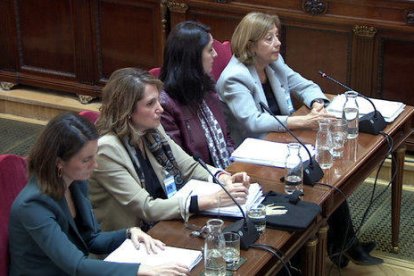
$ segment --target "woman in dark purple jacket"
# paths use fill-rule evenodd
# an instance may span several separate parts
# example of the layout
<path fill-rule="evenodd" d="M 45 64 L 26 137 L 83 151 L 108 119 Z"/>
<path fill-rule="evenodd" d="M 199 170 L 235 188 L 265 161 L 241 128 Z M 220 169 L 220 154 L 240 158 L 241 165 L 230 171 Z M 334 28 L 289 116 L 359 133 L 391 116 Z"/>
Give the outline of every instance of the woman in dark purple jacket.
<path fill-rule="evenodd" d="M 164 60 L 160 78 L 164 83 L 164 90 L 159 97 L 164 111 L 162 115 L 162 125 L 171 138 L 185 150 L 188 154 L 201 157 L 205 162 L 217 167 L 224 168 L 229 165 L 229 158 L 234 148 L 234 144 L 229 135 L 222 109 L 222 104 L 214 90 L 214 82 L 210 74 L 212 70 L 213 63 L 217 54 L 213 47 L 213 38 L 208 27 L 200 23 L 191 21 L 186 21 L 177 25 L 169 35 L 164 52 Z"/>

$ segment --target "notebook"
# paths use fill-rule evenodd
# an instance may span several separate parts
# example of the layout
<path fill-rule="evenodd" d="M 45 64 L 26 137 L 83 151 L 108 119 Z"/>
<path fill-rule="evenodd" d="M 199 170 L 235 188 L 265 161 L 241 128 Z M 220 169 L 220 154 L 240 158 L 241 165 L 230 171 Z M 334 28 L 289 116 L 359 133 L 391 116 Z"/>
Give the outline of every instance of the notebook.
<path fill-rule="evenodd" d="M 197 265 L 202 258 L 202 251 L 180 248 L 167 246 L 164 251 L 160 250 L 157 254 L 153 253 L 149 254 L 147 252 L 144 244 L 141 244 L 140 248 L 136 249 L 130 239 L 126 239 L 120 246 L 104 259 L 109 262 L 130 263 L 139 263 L 152 266 L 156 266 L 176 261 L 181 263 L 187 266 L 190 271 L 195 265 Z"/>
<path fill-rule="evenodd" d="M 222 189 L 219 184 L 192 179 L 183 186 L 174 196 L 181 196 L 181 194 L 188 194 L 191 190 L 193 195 L 203 195 L 214 194 Z M 263 199 L 263 194 L 260 185 L 257 183 L 252 183 L 249 188 L 249 194 L 246 203 L 241 205 L 244 212 L 248 210 L 253 206 L 260 203 Z M 223 207 L 209 209 L 201 212 L 202 214 L 211 215 L 219 215 L 233 217 L 244 217 L 236 205 Z"/>

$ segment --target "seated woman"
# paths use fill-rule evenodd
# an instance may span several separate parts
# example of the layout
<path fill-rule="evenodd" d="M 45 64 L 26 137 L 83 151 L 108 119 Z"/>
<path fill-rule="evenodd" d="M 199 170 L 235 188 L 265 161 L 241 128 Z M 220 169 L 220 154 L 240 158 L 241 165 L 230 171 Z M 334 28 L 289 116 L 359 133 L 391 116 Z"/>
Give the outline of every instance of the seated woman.
<path fill-rule="evenodd" d="M 159 101 L 159 92 L 162 87 L 162 83 L 147 72 L 132 68 L 124 68 L 114 72 L 103 90 L 103 100 L 100 117 L 97 123 L 98 130 L 102 136 L 99 140 L 99 145 L 97 161 L 99 166 L 94 171 L 91 183 L 90 195 L 98 220 L 102 223 L 102 227 L 107 230 L 138 225 L 148 226 L 153 222 L 181 217 L 186 218 L 188 213 L 196 213 L 201 210 L 217 207 L 220 199 L 221 206 L 232 205 L 231 199 L 222 191 L 212 195 L 194 196 L 185 195 L 172 197 L 171 191 L 178 190 L 185 185 L 188 180 L 194 178 L 206 181 L 210 179 L 208 172 L 169 138 L 160 125 L 161 115 L 163 111 Z M 210 166 L 211 171 L 217 175 L 237 201 L 241 203 L 245 202 L 248 190 L 249 178 L 245 173 L 238 173 L 232 176 L 225 172 Z"/>
<path fill-rule="evenodd" d="M 198 155 L 207 163 L 223 169 L 229 165 L 229 158 L 234 149 L 234 144 L 230 137 L 222 110 L 222 105 L 214 89 L 214 81 L 210 75 L 214 60 L 217 55 L 213 47 L 213 38 L 208 27 L 200 23 L 188 21 L 178 24 L 169 34 L 164 52 L 164 60 L 160 78 L 164 83 L 164 89 L 161 93 L 161 104 L 164 110 L 160 121 L 168 135 L 190 155 Z"/>
<path fill-rule="evenodd" d="M 261 109 L 260 102 L 266 104 L 282 123 L 290 129 L 303 128 L 317 128 L 319 119 L 329 116 L 324 109 L 324 105 L 328 100 L 317 85 L 311 81 L 304 78 L 298 73 L 292 70 L 284 61 L 280 53 L 281 43 L 279 39 L 280 22 L 277 16 L 269 16 L 258 13 L 250 13 L 244 17 L 235 30 L 232 37 L 231 43 L 233 55 L 229 63 L 223 71 L 217 83 L 217 92 L 228 107 L 227 122 L 230 128 L 231 135 L 238 146 L 246 137 L 255 137 L 260 138 L 270 131 L 284 132 L 285 130 L 274 117 Z M 289 116 L 295 111 L 291 99 L 291 93 L 312 109 L 306 116 Z"/>
<path fill-rule="evenodd" d="M 166 273 L 174 273 L 178 275 L 189 272 L 187 268 L 177 264 L 152 267 L 138 264 L 116 263 L 107 262 L 88 258 L 89 252 L 99 254 L 107 254 L 114 250 L 129 236 L 137 248 L 140 242 L 144 243 L 147 249 L 155 252 L 163 249 L 164 245 L 160 240 L 155 240 L 136 227 L 109 232 L 101 232 L 93 214 L 87 195 L 88 186 L 87 181 L 96 165 L 96 157 L 98 133 L 95 128 L 90 122 L 76 114 L 66 113 L 51 120 L 48 124 L 30 153 L 29 160 L 30 180 L 14 201 L 11 211 L 9 230 L 10 248 L 10 275 L 156 275 Z"/>
<path fill-rule="evenodd" d="M 260 110 L 260 102 L 266 103 L 288 128 L 316 128 L 319 119 L 328 116 L 324 109 L 324 104 L 327 100 L 319 86 L 301 76 L 286 65 L 279 53 L 281 44 L 279 39 L 280 21 L 276 15 L 271 15 L 255 12 L 246 15 L 235 29 L 231 43 L 234 55 L 218 80 L 217 88 L 222 98 L 228 106 L 231 112 L 230 118 L 233 138 L 240 142 L 246 137 L 259 137 L 271 131 L 284 131 L 280 124 L 270 115 Z M 354 231 L 347 202 L 343 202 L 328 219 L 329 228 L 328 235 L 328 250 L 331 258 L 338 266 L 343 267 L 351 260 L 357 264 L 366 265 L 381 264 L 382 260 L 368 254 L 375 246 L 375 242 L 359 243 Z M 294 111 L 290 93 L 295 93 L 307 106 L 312 108 L 309 114 L 302 116 L 288 116 Z M 344 248 L 345 251 L 342 258 L 340 253 Z M 349 222 L 350 228 L 343 227 Z"/>

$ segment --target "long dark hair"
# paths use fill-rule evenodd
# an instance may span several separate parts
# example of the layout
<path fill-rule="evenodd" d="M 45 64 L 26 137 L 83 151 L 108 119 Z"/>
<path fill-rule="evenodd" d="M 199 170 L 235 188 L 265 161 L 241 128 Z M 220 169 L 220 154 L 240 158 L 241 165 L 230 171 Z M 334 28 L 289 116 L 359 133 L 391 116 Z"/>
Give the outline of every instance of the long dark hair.
<path fill-rule="evenodd" d="M 31 150 L 29 157 L 29 164 L 28 164 L 30 176 L 36 177 L 42 192 L 56 199 L 60 199 L 64 196 L 65 188 L 64 182 L 58 175 L 57 162 L 59 157 L 62 161 L 67 161 L 80 151 L 87 142 L 98 139 L 98 134 L 94 125 L 88 120 L 75 113 L 64 113 L 54 118 L 48 123 Z"/>
<path fill-rule="evenodd" d="M 203 71 L 202 56 L 203 50 L 210 41 L 210 28 L 200 23 L 192 21 L 185 21 L 177 25 L 171 32 L 168 37 L 164 51 L 164 60 L 160 75 L 160 79 L 164 82 L 164 89 L 172 98 L 186 105 L 194 104 L 199 105 L 202 101 L 207 93 L 214 90 L 214 83 L 211 77 Z"/>

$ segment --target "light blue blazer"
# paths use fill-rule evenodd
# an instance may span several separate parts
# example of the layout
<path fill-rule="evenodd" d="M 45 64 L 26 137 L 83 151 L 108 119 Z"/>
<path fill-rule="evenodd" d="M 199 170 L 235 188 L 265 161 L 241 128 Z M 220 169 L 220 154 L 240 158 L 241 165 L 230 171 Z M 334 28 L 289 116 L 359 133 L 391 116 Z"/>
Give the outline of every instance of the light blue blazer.
<path fill-rule="evenodd" d="M 9 275 L 16 275 L 136 275 L 140 264 L 132 264 L 112 263 L 88 258 L 89 252 L 99 254 L 107 254 L 117 248 L 126 238 L 125 230 L 109 232 L 101 232 L 93 214 L 91 205 L 87 195 L 87 182 L 73 182 L 70 188 L 77 211 L 76 223 L 71 215 L 65 199 L 56 200 L 41 192 L 38 187 L 36 180 L 32 178 L 16 199 L 12 206 L 9 227 L 9 248 L 11 260 Z"/>
<path fill-rule="evenodd" d="M 266 134 L 273 131 L 280 132 L 286 131 L 272 116 L 262 110 L 259 103 L 262 102 L 268 105 L 259 77 L 253 65 L 247 66 L 241 62 L 233 55 L 229 63 L 222 73 L 216 85 L 216 89 L 225 105 L 225 114 L 232 137 L 238 146 L 246 137 L 262 138 Z M 292 103 L 291 96 L 292 93 L 308 107 L 314 99 L 321 98 L 327 100 L 319 86 L 313 82 L 304 78 L 298 73 L 294 71 L 286 64 L 281 55 L 277 60 L 266 67 L 266 73 L 282 115 L 277 118 L 286 126 L 288 116 L 295 111 Z"/>

